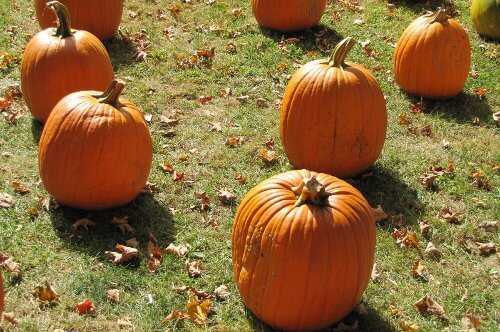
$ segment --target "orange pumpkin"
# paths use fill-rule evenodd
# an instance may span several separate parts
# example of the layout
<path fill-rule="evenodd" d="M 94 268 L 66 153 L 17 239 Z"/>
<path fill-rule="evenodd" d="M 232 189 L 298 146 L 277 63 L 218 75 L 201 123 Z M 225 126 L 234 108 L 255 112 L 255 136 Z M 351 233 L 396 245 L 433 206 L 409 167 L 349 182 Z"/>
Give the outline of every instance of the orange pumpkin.
<path fill-rule="evenodd" d="M 422 16 L 413 21 L 403 33 L 397 44 L 394 55 L 394 73 L 397 84 L 408 93 L 419 96 L 438 99 L 452 97 L 458 94 L 463 90 L 471 66 L 471 51 L 468 34 L 459 22 L 449 17 L 444 9 L 440 9 L 435 13 L 430 13 Z"/>
<path fill-rule="evenodd" d="M 369 282 L 374 261 L 375 241 L 375 223 L 371 207 L 360 192 L 347 183 L 330 175 L 301 170 L 277 175 L 259 184 L 245 196 L 239 207 L 233 224 L 232 247 L 233 273 L 244 303 L 255 315 L 268 324 L 278 329 L 302 331 L 324 328 L 342 319 L 358 304 Z"/>
<path fill-rule="evenodd" d="M 105 90 L 114 77 L 112 65 L 108 53 L 100 41 L 93 35 L 85 31 L 73 31 L 70 26 L 70 18 L 64 5 L 56 1 L 47 3 L 48 8 L 53 9 L 59 19 L 59 25 L 57 29 L 51 28 L 41 31 L 30 40 L 24 52 L 21 68 L 21 83 L 24 98 L 33 116 L 42 122 L 46 121 L 52 109 L 60 99 L 72 92 L 86 90 Z"/>
<path fill-rule="evenodd" d="M 318 24 L 325 10 L 327 4 L 327 0 L 252 0 L 252 6 L 254 15 L 258 23 L 263 27 L 283 31 L 296 31 L 310 28 Z"/>
<path fill-rule="evenodd" d="M 281 138 L 286 154 L 295 168 L 303 168 L 334 175 L 340 177 L 349 177 L 364 171 L 376 161 L 384 145 L 387 123 L 387 115 L 385 99 L 379 86 L 372 74 L 361 65 L 345 62 L 346 55 L 355 43 L 351 38 L 346 38 L 337 45 L 331 58 L 309 62 L 297 71 L 292 77 L 285 91 L 281 111 Z"/>
<path fill-rule="evenodd" d="M 116 33 L 121 22 L 124 0 L 60 0 L 69 10 L 72 16 L 73 26 L 77 29 L 85 30 L 90 32 L 102 40 L 113 37 Z M 44 29 L 56 25 L 56 18 L 51 12 L 46 10 L 46 4 L 49 0 L 35 0 L 36 14 L 41 28 Z"/>
<path fill-rule="evenodd" d="M 71 207 L 94 210 L 124 205 L 134 199 L 144 187 L 148 178 L 152 161 L 152 143 L 149 131 L 141 111 L 129 101 L 119 97 L 125 85 L 118 81 L 114 81 L 105 93 L 93 91 L 76 92 L 65 97 L 56 105 L 43 130 L 39 147 L 39 171 L 46 190 L 60 203 Z"/>

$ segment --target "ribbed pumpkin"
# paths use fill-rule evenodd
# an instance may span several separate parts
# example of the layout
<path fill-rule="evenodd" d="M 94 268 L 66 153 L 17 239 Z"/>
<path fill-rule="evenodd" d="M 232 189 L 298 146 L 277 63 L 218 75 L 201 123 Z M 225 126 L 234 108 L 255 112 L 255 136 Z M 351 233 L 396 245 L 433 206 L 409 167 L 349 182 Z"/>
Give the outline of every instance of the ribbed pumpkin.
<path fill-rule="evenodd" d="M 396 46 L 394 58 L 394 72 L 396 82 L 408 93 L 423 97 L 440 99 L 453 97 L 463 90 L 469 72 L 471 61 L 471 50 L 468 35 L 458 21 L 449 17 L 444 9 L 440 9 L 436 12 L 424 15 L 413 21 L 403 33 Z"/>
<path fill-rule="evenodd" d="M 74 28 L 88 31 L 95 35 L 102 40 L 113 37 L 116 33 L 121 22 L 124 0 L 61 0 L 62 3 L 67 6 L 72 17 L 73 24 Z M 46 10 L 46 4 L 47 0 L 35 0 L 36 14 L 41 28 L 44 29 L 56 25 L 56 18 L 51 12 Z"/>
<path fill-rule="evenodd" d="M 327 0 L 252 0 L 252 6 L 254 15 L 259 25 L 268 28 L 283 31 L 296 31 L 310 28 L 318 24 L 325 10 L 327 4 Z"/>
<path fill-rule="evenodd" d="M 59 100 L 68 94 L 76 91 L 91 90 L 105 90 L 114 77 L 111 61 L 105 48 L 95 36 L 85 31 L 72 31 L 70 25 L 70 18 L 64 5 L 56 1 L 48 2 L 47 7 L 55 11 L 59 19 L 59 25 L 57 29 L 51 28 L 42 31 L 35 35 L 27 45 L 23 56 L 21 70 L 21 81 L 23 96 L 33 116 L 42 122 L 46 121 L 50 113 Z"/>
<path fill-rule="evenodd" d="M 500 0 L 473 0 L 471 7 L 471 17 L 473 22 L 476 29 L 480 35 L 494 39 L 500 39 Z"/>
<path fill-rule="evenodd" d="M 370 72 L 361 65 L 345 62 L 346 55 L 355 43 L 351 38 L 346 38 L 337 45 L 331 58 L 309 62 L 298 70 L 292 77 L 286 88 L 281 108 L 281 138 L 286 153 L 294 168 L 303 168 L 334 175 L 340 177 L 349 177 L 364 171 L 376 161 L 383 147 L 387 123 L 386 103 L 380 87 Z"/>
<path fill-rule="evenodd" d="M 144 187 L 148 178 L 152 161 L 152 143 L 149 131 L 141 111 L 129 101 L 119 97 L 125 85 L 118 81 L 114 81 L 106 92 L 86 91 L 73 93 L 64 98 L 56 105 L 43 130 L 39 146 L 39 171 L 46 190 L 61 204 L 77 208 L 95 210 L 124 205 L 134 199 Z"/>
<path fill-rule="evenodd" d="M 239 207 L 233 224 L 232 249 L 233 273 L 244 303 L 255 315 L 268 324 L 279 329 L 300 331 L 319 329 L 330 325 L 340 320 L 356 306 L 369 282 L 374 261 L 375 241 L 375 224 L 371 207 L 360 192 L 347 183 L 330 175 L 301 170 L 277 175 L 257 185 L 245 196 Z"/>

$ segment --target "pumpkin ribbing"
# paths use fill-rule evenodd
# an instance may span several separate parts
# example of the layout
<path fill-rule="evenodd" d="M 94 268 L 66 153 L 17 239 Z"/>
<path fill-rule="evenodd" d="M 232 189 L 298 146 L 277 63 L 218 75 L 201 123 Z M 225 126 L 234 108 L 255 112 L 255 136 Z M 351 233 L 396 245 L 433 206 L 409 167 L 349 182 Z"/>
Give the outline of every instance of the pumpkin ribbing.
<path fill-rule="evenodd" d="M 233 226 L 233 267 L 234 277 L 244 302 L 255 315 L 273 327 L 288 330 L 308 330 L 326 327 L 341 319 L 351 311 L 360 299 L 369 281 L 374 258 L 375 238 L 375 226 L 370 206 L 357 190 L 340 179 L 324 174 L 303 170 L 284 173 L 273 177 L 256 186 L 245 196 L 238 209 Z"/>

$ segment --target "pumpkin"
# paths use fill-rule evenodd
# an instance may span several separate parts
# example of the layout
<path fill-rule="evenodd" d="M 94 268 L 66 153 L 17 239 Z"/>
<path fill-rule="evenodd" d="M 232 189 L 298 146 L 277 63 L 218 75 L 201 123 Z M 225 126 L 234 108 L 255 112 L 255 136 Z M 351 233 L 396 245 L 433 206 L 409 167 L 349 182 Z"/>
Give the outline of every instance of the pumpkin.
<path fill-rule="evenodd" d="M 233 274 L 245 305 L 260 319 L 277 329 L 302 331 L 324 328 L 342 319 L 358 304 L 369 282 L 373 265 L 376 238 L 375 222 L 371 207 L 361 193 L 346 182 L 330 175 L 303 170 L 298 170 L 276 175 L 254 187 L 245 197 L 238 208 L 233 225 L 232 248 Z"/>
<path fill-rule="evenodd" d="M 500 0 L 473 0 L 471 7 L 471 17 L 473 22 L 476 29 L 480 35 L 494 39 L 500 39 Z"/>
<path fill-rule="evenodd" d="M 0 319 L 1 321 L 2 314 L 4 310 L 5 304 L 5 295 L 3 285 L 3 281 L 2 274 L 0 271 Z"/>
<path fill-rule="evenodd" d="M 24 98 L 33 116 L 42 122 L 46 121 L 51 111 L 60 99 L 72 92 L 86 90 L 105 90 L 114 77 L 111 61 L 105 48 L 97 38 L 88 32 L 80 30 L 75 32 L 70 26 L 70 18 L 64 5 L 56 1 L 47 3 L 48 8 L 54 10 L 60 20 L 57 28 L 49 28 L 38 33 L 30 40 L 24 51 L 21 67 L 21 85 Z"/>
<path fill-rule="evenodd" d="M 449 17 L 444 9 L 440 9 L 436 12 L 424 15 L 413 21 L 403 33 L 397 44 L 394 55 L 394 68 L 395 80 L 403 90 L 410 94 L 423 97 L 441 99 L 453 97 L 463 90 L 469 71 L 471 63 L 471 50 L 468 35 L 458 21 Z"/>
<path fill-rule="evenodd" d="M 102 40 L 109 39 L 115 35 L 121 22 L 124 2 L 123 0 L 60 0 L 69 10 L 72 16 L 73 26 L 77 29 L 85 30 L 90 32 Z M 47 0 L 35 0 L 36 15 L 42 30 L 56 25 L 56 18 L 51 12 L 46 10 L 46 6 Z"/>
<path fill-rule="evenodd" d="M 294 168 L 303 168 L 334 175 L 340 177 L 349 177 L 364 171 L 376 161 L 383 147 L 387 124 L 386 104 L 381 89 L 372 74 L 362 66 L 354 63 L 345 62 L 346 55 L 355 43 L 349 36 L 337 45 L 330 59 L 312 61 L 300 68 L 292 77 L 285 91 L 281 108 L 280 123 L 281 139 L 286 153 Z"/>
<path fill-rule="evenodd" d="M 119 81 L 114 81 L 105 93 L 93 91 L 75 92 L 65 97 L 56 105 L 43 130 L 39 145 L 39 169 L 42 181 L 47 191 L 62 205 L 89 210 L 97 210 L 124 205 L 134 199 L 143 189 L 149 176 L 152 160 L 152 141 L 142 113 L 135 105 L 126 99 L 120 97 L 124 84 Z"/>
<path fill-rule="evenodd" d="M 252 7 L 254 15 L 259 25 L 263 27 L 283 31 L 296 31 L 310 28 L 318 24 L 325 10 L 327 4 L 327 0 L 252 0 Z"/>

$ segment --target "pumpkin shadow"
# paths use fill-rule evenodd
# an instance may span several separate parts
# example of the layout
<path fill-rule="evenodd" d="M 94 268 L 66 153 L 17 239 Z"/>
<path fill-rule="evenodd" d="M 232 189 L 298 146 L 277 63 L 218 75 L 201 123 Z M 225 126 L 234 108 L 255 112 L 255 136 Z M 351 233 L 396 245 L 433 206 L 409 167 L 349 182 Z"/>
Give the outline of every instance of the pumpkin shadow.
<path fill-rule="evenodd" d="M 341 331 L 375 332 L 394 332 L 398 330 L 393 326 L 373 308 L 369 305 L 365 305 L 366 313 L 362 315 L 354 311 L 347 316 L 340 322 L 335 324 L 330 327 L 316 331 L 320 332 L 335 331 L 336 328 Z M 277 332 L 282 330 L 275 329 L 260 320 L 247 308 L 245 308 L 245 315 L 253 331 L 260 332 Z M 342 325 L 339 324 L 345 324 L 345 329 L 342 329 Z M 282 309 L 286 311 L 286 308 Z"/>
<path fill-rule="evenodd" d="M 36 119 L 32 117 L 31 122 L 31 131 L 33 138 L 36 143 L 39 143 L 43 129 L 43 124 Z"/>
<path fill-rule="evenodd" d="M 370 204 L 374 207 L 381 205 L 386 213 L 390 215 L 402 215 L 406 224 L 411 225 L 417 225 L 421 215 L 423 206 L 421 202 L 417 191 L 402 181 L 398 175 L 392 170 L 379 165 L 375 165 L 367 172 L 360 176 L 346 180 L 360 191 L 361 191 Z M 391 223 L 387 221 L 377 224 L 383 228 L 390 231 L 393 229 Z"/>
<path fill-rule="evenodd" d="M 443 100 L 437 100 L 427 99 L 415 96 L 408 95 L 408 99 L 414 104 L 421 103 L 422 107 L 424 113 L 438 115 L 446 119 L 462 124 L 468 124 L 473 125 L 473 121 L 481 120 L 480 123 L 488 126 L 495 127 L 495 123 L 492 114 L 491 106 L 488 103 L 488 97 L 486 96 L 480 97 L 474 94 L 463 92 L 455 97 Z"/>
<path fill-rule="evenodd" d="M 100 211 L 87 211 L 64 207 L 60 207 L 51 211 L 50 216 L 54 230 L 67 248 L 93 256 L 101 256 L 103 261 L 108 261 L 103 252 L 109 250 L 113 251 L 116 244 L 124 244 L 128 240 L 135 237 L 139 243 L 140 252 L 146 252 L 146 247 L 148 243 L 150 233 L 154 235 L 161 246 L 171 243 L 175 236 L 175 231 L 172 214 L 166 206 L 149 194 L 141 194 L 138 198 L 123 207 Z M 122 233 L 118 227 L 110 222 L 114 217 L 121 218 L 127 217 L 129 225 L 134 229 L 134 233 Z M 97 224 L 87 231 L 82 229 L 76 230 L 72 227 L 75 221 L 86 217 Z M 130 264 L 131 269 L 138 265 Z"/>
<path fill-rule="evenodd" d="M 325 25 L 321 24 L 316 26 L 306 30 L 294 32 L 283 32 L 262 27 L 259 27 L 262 34 L 272 39 L 277 43 L 284 42 L 286 43 L 286 40 L 294 39 L 293 44 L 294 45 L 306 51 L 318 50 L 322 52 L 330 52 L 338 42 L 345 38 L 336 31 Z M 321 45 L 324 47 L 319 47 L 318 44 L 317 39 L 321 40 Z"/>
<path fill-rule="evenodd" d="M 136 49 L 131 41 L 125 35 L 119 34 L 103 42 L 110 56 L 113 66 L 116 72 L 120 68 L 126 66 L 136 63 L 135 58 L 136 53 Z"/>

